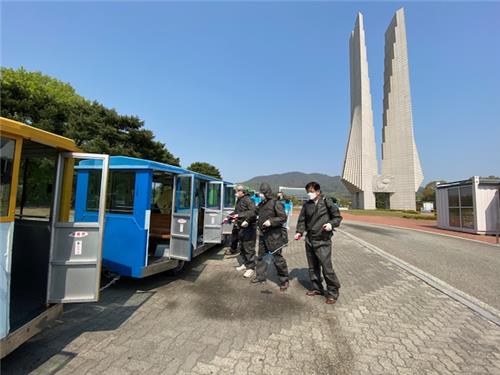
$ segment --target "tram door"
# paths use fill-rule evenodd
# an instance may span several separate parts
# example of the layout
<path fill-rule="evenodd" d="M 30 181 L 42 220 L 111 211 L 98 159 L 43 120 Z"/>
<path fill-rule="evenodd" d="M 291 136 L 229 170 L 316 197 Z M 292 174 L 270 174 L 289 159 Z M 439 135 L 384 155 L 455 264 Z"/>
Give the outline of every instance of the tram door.
<path fill-rule="evenodd" d="M 223 217 L 225 217 L 229 214 L 234 211 L 235 205 L 235 193 L 234 189 L 235 185 L 231 184 L 226 184 L 228 185 L 224 185 L 223 194 Z M 232 223 L 222 224 L 222 235 L 228 235 L 232 234 L 233 225 Z"/>
<path fill-rule="evenodd" d="M 174 203 L 172 207 L 171 233 L 169 257 L 175 259 L 190 261 L 192 256 L 192 231 L 193 213 L 194 191 L 194 175 L 190 174 L 183 174 L 181 175 L 176 175 L 174 179 Z"/>
<path fill-rule="evenodd" d="M 212 181 L 208 183 L 207 190 L 207 194 L 204 224 L 204 231 L 203 240 L 204 244 L 220 244 L 222 241 L 222 225 L 223 215 L 222 211 L 223 207 L 222 197 L 223 183 L 222 181 Z"/>
<path fill-rule="evenodd" d="M 108 177 L 109 155 L 78 153 L 60 153 L 58 159 L 51 225 L 51 235 L 48 279 L 47 300 L 50 303 L 87 302 L 97 301 L 99 297 L 100 278 L 106 199 L 106 190 Z M 76 196 L 86 195 L 87 191 L 76 191 L 76 174 L 74 168 L 81 160 L 92 163 L 100 175 L 96 185 L 95 202 L 87 202 L 98 212 L 97 219 L 92 222 L 81 222 L 75 220 L 74 207 Z M 77 184 L 82 186 L 87 184 Z"/>

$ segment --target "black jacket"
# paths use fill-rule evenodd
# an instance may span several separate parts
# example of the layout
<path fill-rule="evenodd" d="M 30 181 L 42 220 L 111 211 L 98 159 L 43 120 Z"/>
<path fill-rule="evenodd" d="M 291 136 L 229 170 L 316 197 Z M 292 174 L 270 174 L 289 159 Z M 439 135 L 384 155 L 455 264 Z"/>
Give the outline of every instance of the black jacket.
<path fill-rule="evenodd" d="M 231 215 L 238 214 L 238 218 L 234 224 L 234 228 L 238 231 L 238 238 L 242 241 L 255 241 L 257 234 L 257 228 L 255 227 L 255 223 L 257 220 L 257 214 L 255 208 L 255 204 L 251 198 L 246 194 L 242 197 L 237 199 L 235 207 L 233 212 L 231 212 Z M 249 225 L 245 228 L 242 228 L 241 225 L 244 221 L 247 221 Z"/>
<path fill-rule="evenodd" d="M 273 251 L 285 244 L 283 234 L 283 226 L 286 222 L 287 216 L 282 203 L 273 197 L 271 189 L 267 184 L 262 184 L 266 186 L 263 192 L 266 198 L 257 206 L 258 220 L 258 226 L 268 251 Z M 272 223 L 270 227 L 264 227 L 262 224 L 268 220 Z M 261 185 L 261 191 L 263 190 Z"/>
<path fill-rule="evenodd" d="M 238 214 L 238 218 L 235 223 L 235 226 L 240 229 L 240 235 L 242 231 L 243 232 L 255 232 L 256 228 L 255 226 L 256 220 L 256 209 L 254 201 L 246 194 L 242 197 L 237 199 L 235 206 L 235 209 L 230 215 Z M 241 225 L 245 221 L 249 222 L 249 226 L 245 228 L 242 228 Z"/>
<path fill-rule="evenodd" d="M 322 240 L 329 241 L 333 235 L 333 231 L 329 232 L 323 231 L 322 226 L 327 223 L 331 223 L 332 228 L 338 227 L 342 220 L 338 207 L 332 200 L 321 195 L 316 203 L 310 200 L 304 204 L 300 213 L 298 220 L 296 232 L 302 235 L 307 231 L 307 237 L 311 240 Z"/>

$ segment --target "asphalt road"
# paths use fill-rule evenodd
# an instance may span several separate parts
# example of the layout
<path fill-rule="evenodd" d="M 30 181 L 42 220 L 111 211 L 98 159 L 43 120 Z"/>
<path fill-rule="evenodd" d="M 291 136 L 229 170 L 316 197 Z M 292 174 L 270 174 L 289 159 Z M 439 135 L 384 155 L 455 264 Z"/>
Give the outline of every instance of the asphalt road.
<path fill-rule="evenodd" d="M 458 289 L 474 297 L 495 308 L 500 310 L 500 247 L 475 242 L 457 238 L 453 238 L 410 230 L 362 223 L 342 222 L 341 229 L 360 238 L 440 279 Z"/>

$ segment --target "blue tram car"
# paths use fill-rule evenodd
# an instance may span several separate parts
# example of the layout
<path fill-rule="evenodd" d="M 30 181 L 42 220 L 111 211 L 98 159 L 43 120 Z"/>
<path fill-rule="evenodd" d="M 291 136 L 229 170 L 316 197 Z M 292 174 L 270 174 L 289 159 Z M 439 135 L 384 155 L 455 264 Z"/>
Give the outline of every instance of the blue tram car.
<path fill-rule="evenodd" d="M 169 270 L 180 271 L 186 262 L 213 246 L 222 243 L 228 228 L 223 228 L 222 222 L 224 211 L 234 208 L 234 196 L 233 185 L 227 182 L 178 167 L 148 160 L 121 156 L 110 156 L 109 161 L 109 174 L 102 257 L 103 267 L 115 274 L 138 278 Z M 99 198 L 98 182 L 101 174 L 101 167 L 99 162 L 88 160 L 76 166 L 77 176 L 75 218 L 83 222 L 95 220 Z"/>

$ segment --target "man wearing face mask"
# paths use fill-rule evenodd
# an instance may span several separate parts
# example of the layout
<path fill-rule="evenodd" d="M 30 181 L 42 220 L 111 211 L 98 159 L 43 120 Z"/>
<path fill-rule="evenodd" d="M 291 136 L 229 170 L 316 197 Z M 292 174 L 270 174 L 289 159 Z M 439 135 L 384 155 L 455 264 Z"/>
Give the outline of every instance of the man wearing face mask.
<path fill-rule="evenodd" d="M 316 182 L 310 182 L 305 187 L 309 199 L 303 206 L 298 219 L 295 240 L 300 240 L 305 232 L 307 232 L 305 239 L 306 254 L 309 268 L 309 274 L 312 285 L 312 289 L 306 293 L 308 296 L 325 295 L 325 303 L 330 304 L 334 304 L 337 300 L 339 296 L 340 283 L 333 268 L 331 260 L 333 228 L 338 227 L 342 219 L 340 212 L 337 206 L 331 199 L 326 197 L 321 194 L 320 185 Z M 326 283 L 326 292 L 323 286 L 321 275 L 321 270 Z"/>
<path fill-rule="evenodd" d="M 236 271 L 246 271 L 243 275 L 245 278 L 249 278 L 254 275 L 254 271 L 256 264 L 255 258 L 256 258 L 255 250 L 256 240 L 256 211 L 255 204 L 246 192 L 244 186 L 240 185 L 235 187 L 236 193 L 235 192 L 236 199 L 235 210 L 230 214 L 228 218 L 224 219 L 223 223 L 227 223 L 231 219 L 234 223 L 234 227 L 238 232 L 237 234 L 240 245 L 240 254 L 239 258 L 241 265 L 236 267 Z"/>
<path fill-rule="evenodd" d="M 259 239 L 259 251 L 256 272 L 256 276 L 251 283 L 262 283 L 266 281 L 267 277 L 267 264 L 263 259 L 266 252 L 271 253 L 285 244 L 283 237 L 283 226 L 286 222 L 287 217 L 283 206 L 278 200 L 274 198 L 270 185 L 266 183 L 262 183 L 259 190 L 262 198 L 262 201 L 257 208 L 258 218 L 258 227 L 260 232 Z M 282 255 L 282 249 L 271 255 L 280 280 L 280 290 L 285 291 L 289 286 L 289 278 L 287 264 L 285 259 Z"/>

